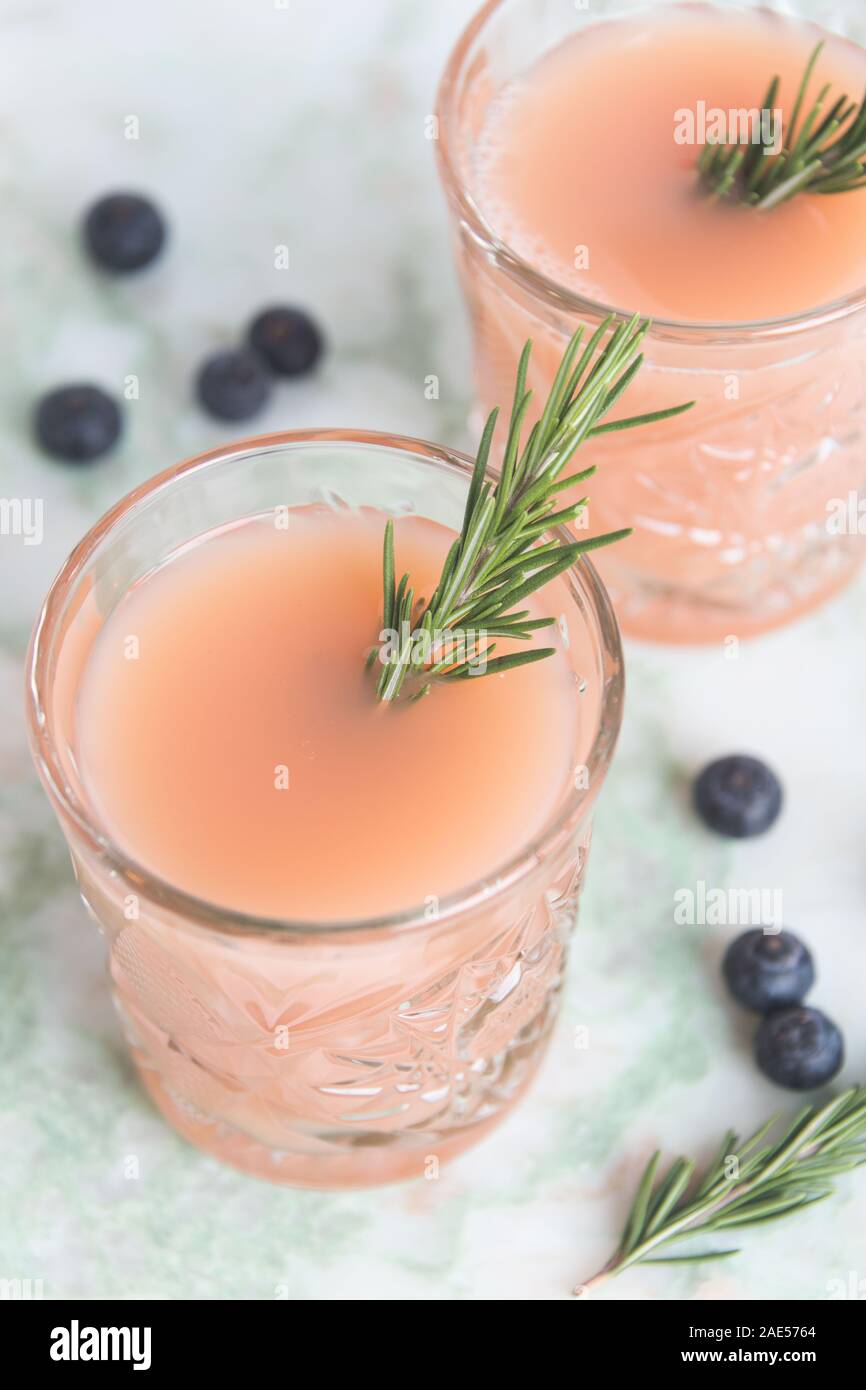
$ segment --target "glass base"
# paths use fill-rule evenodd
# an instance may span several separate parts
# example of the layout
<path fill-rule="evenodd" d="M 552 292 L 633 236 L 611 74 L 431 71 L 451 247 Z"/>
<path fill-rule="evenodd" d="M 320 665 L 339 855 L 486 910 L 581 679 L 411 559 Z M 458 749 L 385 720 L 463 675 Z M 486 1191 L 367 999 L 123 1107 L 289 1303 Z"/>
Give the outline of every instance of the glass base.
<path fill-rule="evenodd" d="M 352 1147 L 329 1151 L 326 1137 L 316 1142 L 320 1151 L 298 1152 L 273 1150 L 239 1130 L 199 1112 L 170 1090 L 161 1075 L 139 1057 L 134 1058 L 142 1083 L 159 1110 L 176 1132 L 196 1147 L 248 1175 L 281 1185 L 317 1189 L 345 1189 L 381 1186 L 421 1177 L 435 1181 L 442 1166 L 481 1140 L 509 1115 L 531 1082 L 546 1050 L 547 1038 L 536 1050 L 531 1067 L 507 1102 L 490 1115 L 449 1134 L 431 1130 L 425 1134 L 371 1132 L 358 1134 Z"/>

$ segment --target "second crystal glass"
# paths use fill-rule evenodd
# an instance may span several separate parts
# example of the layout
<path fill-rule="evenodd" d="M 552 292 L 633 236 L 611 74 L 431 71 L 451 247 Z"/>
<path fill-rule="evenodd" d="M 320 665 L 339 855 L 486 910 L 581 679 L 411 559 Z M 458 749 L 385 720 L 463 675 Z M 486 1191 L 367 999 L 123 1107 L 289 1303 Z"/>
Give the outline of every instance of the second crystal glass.
<path fill-rule="evenodd" d="M 690 322 L 656 315 L 644 348 L 647 363 L 625 399 L 623 414 L 638 414 L 693 398 L 697 404 L 688 415 L 639 431 L 589 442 L 580 459 L 600 465 L 592 489 L 591 530 L 631 524 L 635 535 L 598 559 L 625 632 L 654 639 L 688 642 L 754 634 L 788 621 L 823 601 L 849 579 L 863 558 L 859 512 L 866 479 L 866 294 L 862 288 L 831 303 L 790 316 L 755 322 Z M 626 14 L 649 18 L 672 7 L 656 3 L 547 4 L 544 0 L 490 0 L 468 27 L 449 60 L 440 88 L 438 156 L 452 219 L 457 262 L 472 322 L 478 395 L 484 411 L 503 397 L 525 338 L 536 341 L 529 383 L 542 399 L 566 340 L 579 322 L 594 326 L 609 312 L 645 311 L 642 303 L 608 305 L 569 289 L 546 269 L 543 245 L 534 260 L 499 237 L 478 196 L 478 167 L 484 155 L 488 113 L 502 90 L 567 38 L 588 34 L 597 23 Z M 857 37 L 864 30 L 861 0 L 793 6 L 794 11 Z M 640 239 L 641 207 L 632 209 L 635 238 Z M 568 154 L 557 148 L 557 165 L 567 174 Z M 613 93 L 620 78 L 612 71 L 605 91 Z M 717 273 L 711 256 L 705 274 Z"/>

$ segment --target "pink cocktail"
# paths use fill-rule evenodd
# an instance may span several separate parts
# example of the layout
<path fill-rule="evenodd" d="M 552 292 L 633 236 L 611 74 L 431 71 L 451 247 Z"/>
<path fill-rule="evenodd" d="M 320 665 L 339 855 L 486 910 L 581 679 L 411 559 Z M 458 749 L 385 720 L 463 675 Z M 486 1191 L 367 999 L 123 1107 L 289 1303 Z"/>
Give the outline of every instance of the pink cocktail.
<path fill-rule="evenodd" d="M 139 1073 L 163 1113 L 191 1141 L 255 1175 L 306 1186 L 359 1185 L 429 1173 L 503 1119 L 535 1073 L 555 1018 L 562 970 L 589 844 L 592 809 L 618 733 L 623 682 L 616 625 L 594 570 L 583 560 L 531 601 L 556 617 L 555 656 L 531 666 L 438 688 L 416 703 L 378 704 L 364 660 L 381 623 L 382 535 L 386 515 L 395 517 L 397 560 L 423 585 L 432 585 L 465 506 L 469 461 L 418 441 L 336 431 L 266 437 L 197 458 L 156 478 L 119 504 L 85 537 L 55 582 L 34 634 L 30 664 L 31 737 L 37 764 L 70 846 L 82 897 L 106 938 L 116 1002 Z"/>
<path fill-rule="evenodd" d="M 618 407 L 624 417 L 694 398 L 692 412 L 635 434 L 613 434 L 589 443 L 580 460 L 600 465 L 592 496 L 591 531 L 631 523 L 635 535 L 598 561 L 626 632 L 671 641 L 700 641 L 759 632 L 803 613 L 839 589 L 860 564 L 866 515 L 866 188 L 835 195 L 804 193 L 767 212 L 709 197 L 697 181 L 697 158 L 717 115 L 759 108 L 774 73 L 782 79 L 777 110 L 787 120 L 810 52 L 823 35 L 825 43 L 807 93 L 810 102 L 824 83 L 859 102 L 866 88 L 866 50 L 802 20 L 750 5 L 660 3 L 550 6 L 538 0 L 491 0 L 464 33 L 446 69 L 440 93 L 438 153 L 453 219 L 457 260 L 474 332 L 477 388 L 483 408 L 500 399 L 527 336 L 536 342 L 530 384 L 542 393 L 556 368 L 564 341 L 581 321 L 594 326 L 607 312 L 640 313 L 654 320 L 644 346 L 647 364 Z M 861 3 L 826 5 L 827 24 L 866 36 Z"/>

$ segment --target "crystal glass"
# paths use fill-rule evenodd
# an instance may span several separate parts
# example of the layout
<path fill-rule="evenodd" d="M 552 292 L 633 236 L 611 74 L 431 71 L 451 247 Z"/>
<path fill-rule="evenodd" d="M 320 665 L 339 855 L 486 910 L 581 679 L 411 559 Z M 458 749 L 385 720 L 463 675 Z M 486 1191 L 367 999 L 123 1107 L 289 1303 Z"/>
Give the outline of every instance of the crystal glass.
<path fill-rule="evenodd" d="M 589 848 L 592 810 L 612 754 L 620 724 L 623 684 L 619 633 L 605 592 L 590 564 L 582 559 L 565 577 L 567 649 L 581 712 L 580 749 L 563 749 L 564 792 L 540 835 L 451 899 L 374 920 L 315 923 L 257 918 L 193 897 L 136 863 L 118 847 L 89 800 L 79 774 L 75 716 L 77 691 L 93 639 L 131 585 L 185 544 L 215 527 L 273 508 L 330 500 L 424 516 L 459 529 L 471 470 L 468 458 L 411 438 L 337 430 L 270 435 L 202 455 L 156 476 L 119 503 L 84 538 L 57 577 L 35 627 L 28 663 L 29 733 L 38 770 L 68 842 L 83 901 L 106 940 L 111 986 L 136 1067 L 153 1100 L 176 1129 L 199 1147 L 262 1178 L 322 1187 L 376 1184 L 417 1174 L 471 1145 L 508 1113 L 537 1070 L 556 1016 L 565 956 Z M 333 872 L 340 874 L 339 844 L 334 846 Z"/>
<path fill-rule="evenodd" d="M 748 636 L 782 624 L 821 603 L 847 582 L 863 559 L 861 501 L 866 494 L 866 289 L 783 320 L 723 324 L 655 320 L 644 346 L 646 363 L 627 396 L 627 415 L 695 399 L 694 410 L 669 422 L 588 442 L 580 461 L 600 465 L 592 488 L 592 526 L 600 532 L 631 525 L 635 533 L 626 545 L 601 552 L 597 561 L 625 633 L 670 642 L 716 641 L 731 634 Z M 437 154 L 451 217 L 455 254 L 473 331 L 477 394 L 484 411 L 509 398 L 517 359 L 528 336 L 536 343 L 529 384 L 542 399 L 569 336 L 581 322 L 592 328 L 607 314 L 641 306 L 607 306 L 574 293 L 550 279 L 501 242 L 482 214 L 473 193 L 473 162 L 489 103 L 499 90 L 560 41 L 600 20 L 658 9 L 662 0 L 491 0 L 468 25 L 448 61 L 439 91 Z M 866 14 L 861 0 L 788 0 L 776 6 L 763 0 L 709 0 L 717 9 L 777 8 L 853 38 L 866 39 Z"/>

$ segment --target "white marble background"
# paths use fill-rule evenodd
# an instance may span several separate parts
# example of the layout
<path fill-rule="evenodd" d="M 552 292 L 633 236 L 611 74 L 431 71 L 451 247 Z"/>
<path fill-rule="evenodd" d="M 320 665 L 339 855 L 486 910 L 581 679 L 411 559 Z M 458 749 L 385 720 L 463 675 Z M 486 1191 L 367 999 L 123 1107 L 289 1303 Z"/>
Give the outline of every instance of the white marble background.
<path fill-rule="evenodd" d="M 629 703 L 621 751 L 604 795 L 562 1022 L 534 1093 L 497 1134 L 443 1173 L 440 1181 L 369 1193 L 323 1194 L 275 1189 L 242 1177 L 191 1151 L 165 1127 L 133 1082 L 105 990 L 100 941 L 80 908 L 62 843 L 30 766 L 24 740 L 20 673 L 29 625 L 55 570 L 90 522 L 140 478 L 227 435 L 191 404 L 191 374 L 202 355 L 234 338 L 253 310 L 273 298 L 308 304 L 325 326 L 331 349 L 318 377 L 280 390 L 256 429 L 328 424 L 381 427 L 468 445 L 468 338 L 448 255 L 444 216 L 424 125 L 443 60 L 475 0 L 152 0 L 146 6 L 107 0 L 3 0 L 0 4 L 0 184 L 3 368 L 0 378 L 0 495 L 44 497 L 46 533 L 41 547 L 0 536 L 0 1277 L 42 1279 L 45 1297 L 557 1299 L 602 1263 L 613 1248 L 638 1171 L 652 1149 L 707 1155 L 730 1122 L 745 1131 L 793 1101 L 754 1072 L 747 1021 L 722 995 L 717 968 L 729 931 L 673 926 L 673 891 L 694 884 L 782 887 L 787 920 L 818 953 L 816 1000 L 844 1026 L 849 1050 L 843 1081 L 866 1081 L 866 854 L 866 587 L 858 586 L 817 616 L 725 659 L 723 653 L 629 649 Z M 826 1298 L 851 1276 L 866 1278 L 866 1175 L 855 1174 L 823 1208 L 744 1238 L 744 1254 L 721 1265 L 633 1271 L 597 1294 L 610 1299 Z M 106 462 L 76 472 L 45 460 L 30 444 L 27 418 L 35 396 L 65 379 L 95 378 L 117 393 L 130 372 L 142 382 L 122 448 Z M 686 778 L 709 757 L 738 748 L 763 754 L 784 777 L 788 808 L 766 839 L 732 848 L 703 833 L 686 807 Z M 152 192 L 172 221 L 171 251 L 153 270 L 122 284 L 101 279 L 83 262 L 75 232 L 81 210 L 97 194 L 124 185 Z M 440 375 L 441 399 L 425 400 L 424 377 Z M 277 244 L 290 247 L 290 270 L 273 269 Z M 589 1026 L 589 1050 L 572 1047 L 576 1025 Z M 139 117 L 140 140 L 124 139 L 126 116 Z M 140 1179 L 123 1178 L 128 1155 L 140 1159 Z"/>

